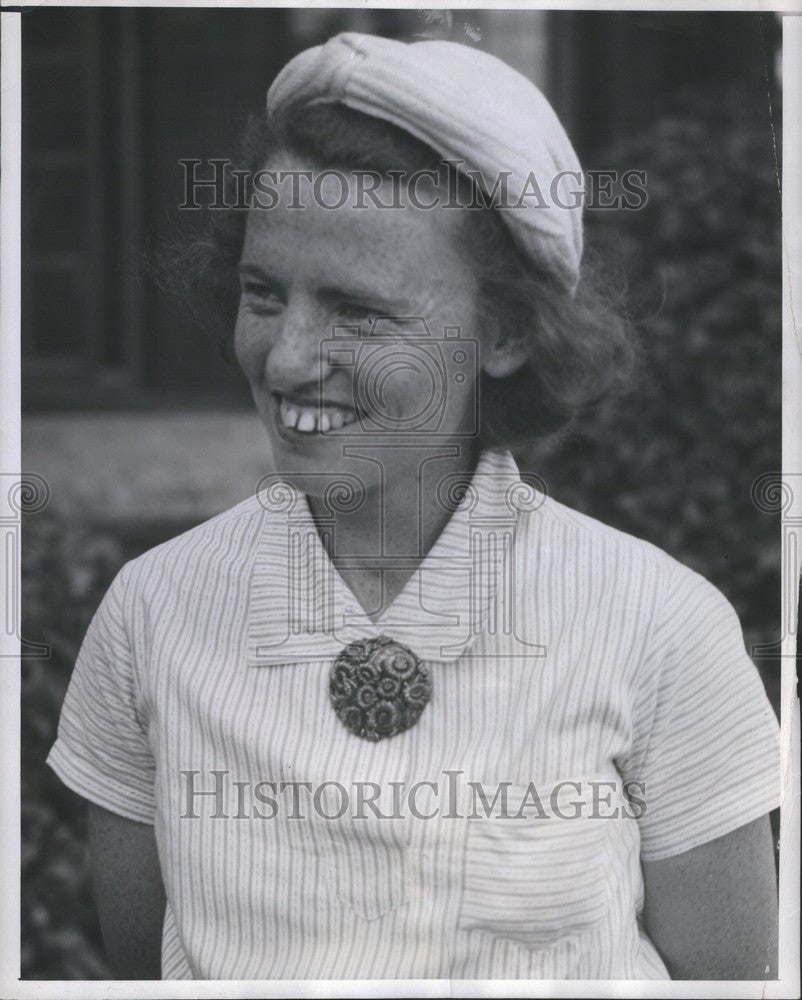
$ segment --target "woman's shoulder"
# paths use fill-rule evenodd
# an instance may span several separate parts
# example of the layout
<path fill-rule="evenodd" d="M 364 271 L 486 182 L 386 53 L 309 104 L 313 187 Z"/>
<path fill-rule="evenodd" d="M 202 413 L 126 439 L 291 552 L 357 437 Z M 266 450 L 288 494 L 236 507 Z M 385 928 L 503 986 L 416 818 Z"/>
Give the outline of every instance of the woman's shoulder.
<path fill-rule="evenodd" d="M 676 591 L 694 592 L 704 596 L 718 594 L 717 589 L 702 575 L 653 542 L 629 533 L 571 507 L 550 496 L 542 495 L 537 509 L 525 514 L 519 523 L 527 547 L 533 552 L 555 554 L 555 563 L 566 573 L 574 573 L 581 569 L 585 570 L 604 587 L 617 582 L 631 590 L 651 579 L 664 596 Z"/>
<path fill-rule="evenodd" d="M 724 656 L 734 663 L 744 657 L 743 635 L 738 615 L 727 596 L 704 576 L 653 543 L 629 534 L 546 496 L 537 510 L 526 516 L 524 528 L 526 577 L 536 594 L 559 595 L 561 614 L 579 613 L 588 620 L 602 611 L 618 624 L 622 635 L 630 628 L 646 640 L 654 666 L 682 650 L 683 669 L 691 669 L 695 662 L 704 670 L 704 664 Z M 646 679 L 657 676 L 646 670 L 642 676 Z"/>
<path fill-rule="evenodd" d="M 213 585 L 208 574 L 209 569 L 216 575 L 234 573 L 239 566 L 244 569 L 249 566 L 258 541 L 264 510 L 257 496 L 251 496 L 240 503 L 173 537 L 125 563 L 114 582 L 117 586 L 132 591 L 149 590 L 163 580 L 174 586 L 204 579 L 206 585 Z"/>

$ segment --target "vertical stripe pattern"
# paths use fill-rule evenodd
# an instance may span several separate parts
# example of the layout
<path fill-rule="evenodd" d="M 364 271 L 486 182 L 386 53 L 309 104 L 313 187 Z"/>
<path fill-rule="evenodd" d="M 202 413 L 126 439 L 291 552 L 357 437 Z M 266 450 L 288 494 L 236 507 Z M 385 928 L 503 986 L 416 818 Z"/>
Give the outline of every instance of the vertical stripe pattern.
<path fill-rule="evenodd" d="M 670 857 L 729 832 L 776 806 L 779 795 L 778 729 L 731 607 L 715 587 L 659 550 L 524 489 L 510 454 L 485 452 L 466 496 L 426 559 L 382 620 L 371 624 L 325 554 L 303 497 L 288 489 L 272 499 L 255 498 L 129 563 L 120 571 L 93 620 L 76 665 L 49 763 L 71 788 L 115 813 L 154 825 L 168 901 L 163 936 L 164 978 L 667 978 L 666 969 L 638 923 L 643 900 L 640 860 Z M 373 744 L 347 732 L 328 702 L 328 677 L 333 659 L 346 642 L 382 633 L 411 645 L 432 673 L 433 697 L 415 727 Z"/>

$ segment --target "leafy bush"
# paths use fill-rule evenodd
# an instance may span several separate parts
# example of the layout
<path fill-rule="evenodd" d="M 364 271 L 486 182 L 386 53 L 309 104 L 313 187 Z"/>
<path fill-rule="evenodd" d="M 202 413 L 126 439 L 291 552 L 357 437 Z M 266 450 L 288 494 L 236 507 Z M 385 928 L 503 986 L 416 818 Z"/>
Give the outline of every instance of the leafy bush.
<path fill-rule="evenodd" d="M 641 353 L 638 377 L 630 395 L 580 419 L 573 432 L 544 454 L 534 450 L 522 456 L 523 463 L 543 477 L 555 498 L 657 545 L 709 578 L 730 598 L 742 618 L 748 646 L 778 639 L 780 543 L 779 517 L 758 509 L 752 501 L 752 484 L 759 474 L 780 470 L 781 276 L 780 209 L 773 130 L 779 111 L 771 119 L 765 96 L 737 87 L 724 93 L 690 94 L 678 100 L 676 113 L 599 157 L 603 167 L 646 170 L 648 201 L 640 211 L 623 212 L 588 211 L 588 232 L 599 253 L 617 262 L 628 282 L 628 305 L 640 335 Z M 778 696 L 778 661 L 758 662 L 776 707 Z"/>
<path fill-rule="evenodd" d="M 126 556 L 120 543 L 111 536 L 82 531 L 47 509 L 25 517 L 23 528 L 23 636 L 30 642 L 45 643 L 51 648 L 48 658 L 22 660 L 21 753 L 22 782 L 21 849 L 22 913 L 22 977 L 64 979 L 107 978 L 109 973 L 103 958 L 98 925 L 90 894 L 86 856 L 86 809 L 82 800 L 66 788 L 44 762 L 55 737 L 60 709 L 83 635 L 108 585 Z"/>

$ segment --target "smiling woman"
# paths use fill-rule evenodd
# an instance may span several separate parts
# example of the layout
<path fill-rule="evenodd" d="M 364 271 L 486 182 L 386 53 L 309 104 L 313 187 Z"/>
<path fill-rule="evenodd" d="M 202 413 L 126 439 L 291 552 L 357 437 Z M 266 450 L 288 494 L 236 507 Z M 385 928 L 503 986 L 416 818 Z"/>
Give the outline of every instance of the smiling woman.
<path fill-rule="evenodd" d="M 297 168 L 272 188 L 282 190 L 287 204 L 297 204 L 299 196 L 344 225 L 347 216 L 359 217 L 372 209 L 390 224 L 404 207 L 409 215 L 426 218 L 440 208 L 441 225 L 456 229 L 441 266 L 447 269 L 456 256 L 468 266 L 476 286 L 477 323 L 486 336 L 502 336 L 524 349 L 523 363 L 503 377 L 481 368 L 478 389 L 481 393 L 482 438 L 487 444 L 510 444 L 536 438 L 559 428 L 581 408 L 627 386 L 632 369 L 633 345 L 616 290 L 600 262 L 586 257 L 577 287 L 570 294 L 552 275 L 523 256 L 493 203 L 492 185 L 458 170 L 433 149 L 397 127 L 340 103 L 311 103 L 253 117 L 242 137 L 240 159 L 228 175 L 227 211 L 213 213 L 208 233 L 202 239 L 164 249 L 161 276 L 165 287 L 230 351 L 231 335 L 239 304 L 239 273 L 248 215 L 261 215 L 266 228 L 277 207 L 259 193 L 259 174 L 277 152 L 295 158 Z M 356 297 L 348 303 L 353 312 L 339 322 L 362 324 L 372 316 L 409 316 L 410 295 L 406 290 L 397 301 Z M 348 193 L 344 206 L 326 210 L 341 199 L 322 197 L 311 176 Z M 429 181 L 432 194 L 412 198 L 402 182 L 421 177 Z M 384 179 L 375 199 L 364 197 L 366 174 Z M 245 177 L 246 191 L 237 190 L 237 174 Z M 255 205 L 250 214 L 242 205 Z"/>
<path fill-rule="evenodd" d="M 89 799 L 98 903 L 109 951 L 120 976 L 187 978 L 598 979 L 765 978 L 774 974 L 776 930 L 773 860 L 766 816 L 778 799 L 777 727 L 731 606 L 715 588 L 656 548 L 565 508 L 519 472 L 507 445 L 548 433 L 627 378 L 631 356 L 625 325 L 595 289 L 582 260 L 581 205 L 528 205 L 520 198 L 534 167 L 548 189 L 579 168 L 571 144 L 541 93 L 518 73 L 483 52 L 446 42 L 402 43 L 347 33 L 296 57 L 271 86 L 266 110 L 246 131 L 245 170 L 277 179 L 276 199 L 219 215 L 206 239 L 178 255 L 180 282 L 206 320 L 226 327 L 266 430 L 272 470 L 253 499 L 127 564 L 112 584 L 81 649 L 50 762 L 66 783 Z M 377 199 L 359 206 L 341 197 L 371 170 Z M 503 173 L 518 208 L 494 199 Z M 461 193 L 456 205 L 438 198 L 443 189 Z"/>
<path fill-rule="evenodd" d="M 504 367 L 497 344 L 480 342 L 476 279 L 469 262 L 456 252 L 457 218 L 444 207 L 424 212 L 403 201 L 400 211 L 371 206 L 362 211 L 330 210 L 311 195 L 293 211 L 288 197 L 272 211 L 250 210 L 241 262 L 244 278 L 235 333 L 236 353 L 271 438 L 277 467 L 289 472 L 295 462 L 305 464 L 311 449 L 323 443 L 331 446 L 328 461 L 331 472 L 342 471 L 341 441 L 330 423 L 339 416 L 346 426 L 358 417 L 353 403 L 365 394 L 355 391 L 354 379 L 369 376 L 364 364 L 349 363 L 346 345 L 359 352 L 362 332 L 371 333 L 371 316 L 384 318 L 380 337 L 373 338 L 370 369 L 400 358 L 397 351 L 420 336 L 413 318 L 424 317 L 431 331 L 453 328 L 463 338 L 480 347 L 483 363 L 499 372 Z M 415 421 L 428 407 L 433 386 L 411 367 L 395 365 L 382 380 L 381 404 L 384 420 L 419 431 Z M 447 438 L 466 435 L 472 414 L 465 412 L 466 393 L 446 392 L 437 433 Z M 275 166 L 289 174 L 310 168 L 306 162 L 286 158 Z M 445 385 L 453 385 L 452 351 L 444 370 Z M 520 366 L 508 340 L 509 371 Z M 410 467 L 391 470 L 402 479 L 415 470 Z M 363 418 L 370 418 L 370 400 L 358 408 Z M 336 333 L 348 330 L 348 340 Z"/>

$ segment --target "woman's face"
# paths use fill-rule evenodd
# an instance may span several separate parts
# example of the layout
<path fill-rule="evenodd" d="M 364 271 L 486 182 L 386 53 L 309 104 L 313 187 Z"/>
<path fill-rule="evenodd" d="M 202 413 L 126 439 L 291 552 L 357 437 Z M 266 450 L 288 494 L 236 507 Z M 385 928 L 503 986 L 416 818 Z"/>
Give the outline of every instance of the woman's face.
<path fill-rule="evenodd" d="M 342 183 L 329 175 L 316 188 L 303 178 L 292 192 L 290 180 L 276 186 L 280 197 L 274 208 L 251 207 L 241 261 L 241 296 L 235 335 L 236 353 L 271 441 L 275 468 L 308 493 L 317 494 L 331 476 L 350 471 L 369 487 L 410 472 L 410 461 L 420 461 L 449 442 L 471 447 L 478 428 L 477 380 L 480 354 L 476 278 L 456 249 L 460 209 L 415 209 L 389 181 L 375 189 L 380 205 L 366 197 L 364 207 L 353 208 L 355 176 L 344 174 L 351 186 L 348 201 L 341 209 L 327 208 L 342 199 Z M 308 165 L 283 156 L 267 164 L 270 170 L 310 170 Z M 417 191 L 419 202 L 432 200 L 419 183 Z M 349 451 L 378 457 L 365 462 Z M 394 199 L 405 207 L 386 208 Z M 406 445 L 387 452 L 387 444 Z"/>

